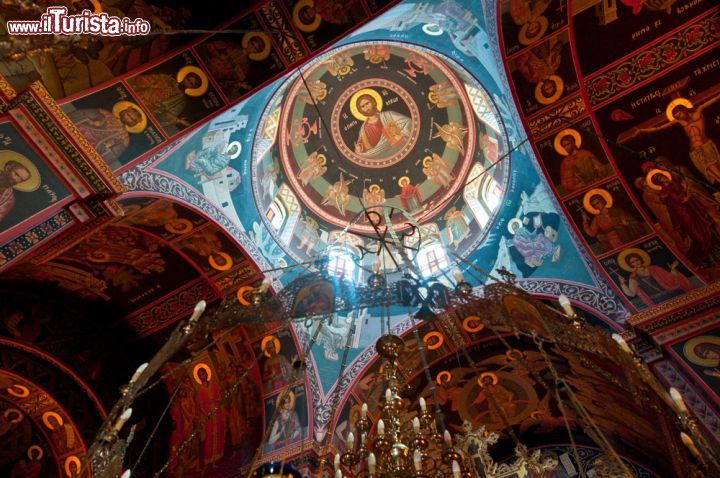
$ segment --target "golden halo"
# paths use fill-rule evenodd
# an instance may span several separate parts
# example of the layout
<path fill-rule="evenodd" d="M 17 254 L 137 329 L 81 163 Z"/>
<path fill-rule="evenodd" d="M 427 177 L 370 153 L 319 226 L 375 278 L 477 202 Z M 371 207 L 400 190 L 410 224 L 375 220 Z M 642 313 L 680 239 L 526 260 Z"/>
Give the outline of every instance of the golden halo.
<path fill-rule="evenodd" d="M 442 346 L 444 339 L 443 335 L 440 332 L 434 331 L 426 333 L 423 338 L 423 342 L 427 345 L 428 350 L 434 350 Z M 434 336 L 438 341 L 433 344 L 429 343 Z"/>
<path fill-rule="evenodd" d="M 270 53 L 271 49 L 271 44 L 269 36 L 265 33 L 260 31 L 245 33 L 241 41 L 242 48 L 247 48 L 249 43 L 252 38 L 257 37 L 261 39 L 264 43 L 264 47 L 260 52 L 254 53 L 249 54 L 248 56 L 251 60 L 256 61 L 261 61 L 268 57 Z"/>
<path fill-rule="evenodd" d="M 689 109 L 693 109 L 694 107 L 692 103 L 688 99 L 684 98 L 676 98 L 670 102 L 666 108 L 666 116 L 669 121 L 677 121 L 673 114 L 673 110 L 676 106 L 680 105 L 684 106 Z"/>
<path fill-rule="evenodd" d="M 433 161 L 433 157 L 431 156 L 427 156 L 423 158 L 423 162 L 421 163 L 424 165 L 422 166 L 427 168 Z"/>
<path fill-rule="evenodd" d="M 201 84 L 196 88 L 188 88 L 184 90 L 185 94 L 191 97 L 199 97 L 206 93 L 209 85 L 207 76 L 203 70 L 196 66 L 192 65 L 186 65 L 179 70 L 176 76 L 176 82 L 181 83 L 189 73 L 193 73 L 199 76 L 201 80 Z"/>
<path fill-rule="evenodd" d="M 436 92 L 432 91 L 428 93 L 428 98 L 431 103 L 436 104 L 438 103 L 439 99 L 439 98 Z"/>
<path fill-rule="evenodd" d="M 0 169 L 4 169 L 7 163 L 11 161 L 14 161 L 20 164 L 29 171 L 30 175 L 29 179 L 23 182 L 14 185 L 13 189 L 23 192 L 31 192 L 37 190 L 41 184 L 40 174 L 37 168 L 28 158 L 21 154 L 10 150 L 0 150 Z"/>
<path fill-rule="evenodd" d="M 23 415 L 21 411 L 15 408 L 9 408 L 11 409 L 6 409 L 3 415 L 5 419 L 7 419 L 10 423 L 14 424 L 18 423 L 23 420 Z M 10 416 L 12 414 L 16 414 L 16 418 L 11 419 Z"/>
<path fill-rule="evenodd" d="M 558 100 L 563 93 L 564 89 L 564 82 L 558 75 L 552 75 L 540 81 L 536 86 L 534 93 L 536 99 L 540 104 L 544 105 L 548 105 L 553 103 Z M 550 96 L 544 96 L 541 89 L 541 86 L 544 80 L 549 80 L 553 82 L 556 87 L 556 91 Z"/>
<path fill-rule="evenodd" d="M 468 316 L 463 319 L 462 324 L 464 330 L 471 333 L 475 333 L 480 331 L 484 329 L 485 325 L 478 316 Z"/>
<path fill-rule="evenodd" d="M 713 344 L 720 347 L 720 337 L 705 335 L 695 337 L 686 343 L 683 348 L 684 355 L 692 362 L 700 366 L 707 367 L 714 367 L 718 365 L 718 359 L 709 359 L 700 357 L 695 351 L 697 346 L 704 343 Z"/>
<path fill-rule="evenodd" d="M 478 385 L 482 388 L 486 386 L 482 383 L 484 378 L 489 377 L 492 379 L 492 384 L 495 385 L 498 383 L 498 378 L 495 373 L 489 372 L 483 372 L 477 380 Z"/>
<path fill-rule="evenodd" d="M 208 256 L 208 261 L 211 267 L 216 270 L 223 271 L 229 270 L 233 266 L 233 262 L 232 258 L 229 254 L 219 251 L 217 251 Z M 221 265 L 217 263 L 217 262 L 213 256 L 213 254 L 219 255 L 221 257 L 225 260 L 225 263 Z"/>
<path fill-rule="evenodd" d="M 25 398 L 29 396 L 30 392 L 27 387 L 18 384 L 14 384 L 6 389 L 9 394 L 15 397 L 21 398 Z"/>
<path fill-rule="evenodd" d="M 54 426 L 51 424 L 49 419 L 52 417 L 56 419 L 60 427 L 63 425 L 64 421 L 60 415 L 52 411 L 46 411 L 42 416 L 42 422 L 47 428 L 51 430 L 55 430 Z"/>
<path fill-rule="evenodd" d="M 78 457 L 73 455 L 66 458 L 64 465 L 64 469 L 67 476 L 69 477 L 73 477 L 74 473 L 70 469 L 70 464 L 75 463 L 76 466 L 78 471 L 81 470 L 81 463 Z"/>
<path fill-rule="evenodd" d="M 97 15 L 98 14 L 102 13 L 102 8 L 101 4 L 99 0 L 90 0 L 93 6 L 93 10 L 92 13 Z M 76 0 L 71 3 L 75 7 L 78 2 L 79 4 L 78 0 Z"/>
<path fill-rule="evenodd" d="M 512 218 L 508 223 L 507 228 L 509 232 L 514 236 L 515 232 L 512 227 L 515 224 L 519 224 L 520 227 L 524 227 L 522 220 L 518 218 Z"/>
<path fill-rule="evenodd" d="M 634 270 L 627 262 L 627 255 L 636 255 L 640 256 L 643 261 L 643 266 L 648 266 L 650 263 L 650 259 L 649 254 L 645 251 L 641 249 L 637 248 L 629 248 L 622 251 L 618 256 L 618 263 L 623 270 L 630 272 Z"/>
<path fill-rule="evenodd" d="M 235 159 L 240 156 L 242 150 L 242 146 L 240 142 L 238 141 L 231 141 L 233 142 L 229 143 L 225 150 L 225 154 L 226 154 L 230 151 L 233 146 L 237 146 L 237 152 L 229 156 L 230 160 Z"/>
<path fill-rule="evenodd" d="M 378 192 L 381 190 L 380 186 L 376 184 L 374 184 L 369 186 L 368 190 L 373 193 Z"/>
<path fill-rule="evenodd" d="M 128 101 L 120 101 L 113 105 L 112 112 L 113 116 L 119 119 L 120 112 L 130 108 L 136 111 L 141 115 L 141 119 L 139 123 L 133 126 L 124 125 L 125 129 L 130 133 L 136 134 L 142 132 L 147 126 L 147 117 L 144 111 L 136 104 L 132 102 Z"/>
<path fill-rule="evenodd" d="M 164 226 L 167 231 L 176 234 L 184 234 L 190 232 L 194 227 L 191 221 L 187 219 L 174 219 L 169 222 Z"/>
<path fill-rule="evenodd" d="M 212 372 L 210 368 L 207 364 L 203 363 L 198 363 L 193 370 L 193 375 L 194 379 L 198 384 L 202 385 L 203 383 L 199 376 L 199 370 L 204 369 L 207 374 L 207 381 L 209 382 L 212 378 Z"/>
<path fill-rule="evenodd" d="M 613 199 L 610 193 L 603 189 L 596 188 L 589 191 L 584 195 L 583 200 L 583 205 L 584 209 L 594 215 L 600 214 L 600 211 L 591 205 L 590 201 L 593 196 L 599 195 L 605 200 L 606 204 L 606 208 L 611 208 L 613 204 Z"/>
<path fill-rule="evenodd" d="M 518 358 L 523 356 L 523 352 L 517 349 L 509 349 L 511 350 L 507 350 L 505 354 L 508 361 L 514 361 L 518 360 Z"/>
<path fill-rule="evenodd" d="M 289 408 L 294 409 L 295 407 L 296 401 L 296 397 L 293 391 L 288 391 L 286 395 L 290 401 L 291 407 Z M 277 397 L 276 402 L 276 408 L 277 410 L 280 406 L 280 400 L 283 396 L 284 394 L 282 393 Z"/>
<path fill-rule="evenodd" d="M 529 45 L 535 41 L 543 36 L 547 30 L 548 26 L 548 20 L 545 16 L 541 16 L 534 19 L 534 20 L 540 23 L 540 30 L 536 34 L 532 36 L 528 36 L 527 31 L 529 29 L 529 25 L 533 20 L 530 21 L 525 23 L 521 28 L 518 39 L 522 45 Z"/>
<path fill-rule="evenodd" d="M 648 186 L 649 187 L 654 190 L 661 190 L 662 188 L 661 186 L 653 182 L 652 179 L 656 174 L 659 174 L 666 177 L 668 180 L 672 180 L 672 176 L 670 172 L 658 168 L 654 168 L 649 170 L 645 177 L 645 181 Z"/>
<path fill-rule="evenodd" d="M 301 31 L 305 33 L 309 33 L 313 32 L 318 29 L 322 21 L 322 17 L 316 13 L 314 18 L 311 23 L 303 23 L 300 19 L 300 12 L 302 8 L 309 7 L 314 7 L 314 0 L 301 0 L 294 6 L 292 14 L 293 20 L 293 24 Z"/>
<path fill-rule="evenodd" d="M 267 349 L 266 351 L 266 347 L 269 341 L 272 340 L 275 347 L 275 355 L 279 354 L 281 349 L 281 344 L 279 340 L 276 336 L 272 335 L 268 335 L 263 338 L 261 344 L 261 349 L 263 353 L 266 357 L 272 357 Z"/>
<path fill-rule="evenodd" d="M 374 98 L 376 102 L 378 112 L 382 110 L 383 104 L 383 100 L 378 92 L 370 88 L 365 88 L 360 90 L 353 94 L 349 101 L 351 113 L 357 119 L 363 122 L 367 120 L 367 116 L 359 112 L 357 108 L 357 101 L 360 96 L 364 95 L 368 95 Z"/>
<path fill-rule="evenodd" d="M 410 180 L 409 177 L 405 176 L 402 176 L 398 181 L 398 185 L 402 188 L 410 184 Z"/>
<path fill-rule="evenodd" d="M 254 288 L 250 286 L 243 286 L 238 289 L 236 296 L 237 295 L 238 300 L 242 305 L 249 306 L 250 302 L 245 298 L 245 293 L 254 290 Z"/>
<path fill-rule="evenodd" d="M 582 143 L 582 138 L 578 131 L 572 128 L 568 128 L 559 132 L 555 137 L 553 145 L 556 152 L 563 156 L 567 156 L 569 154 L 566 149 L 562 146 L 561 141 L 563 137 L 570 135 L 575 139 L 576 147 L 580 147 Z"/>
<path fill-rule="evenodd" d="M 42 459 L 44 455 L 44 451 L 43 450 L 40 446 L 36 445 L 33 445 L 28 448 L 27 454 L 28 458 L 32 461 L 38 461 Z M 37 458 L 33 458 L 33 451 L 37 452 Z"/>
<path fill-rule="evenodd" d="M 326 156 L 323 154 L 318 154 L 316 158 L 317 164 L 321 165 L 325 165 L 326 163 Z"/>
<path fill-rule="evenodd" d="M 110 262 L 111 258 L 110 254 L 106 251 L 98 250 L 94 250 L 89 253 L 85 256 L 88 261 L 95 263 L 103 263 Z"/>
<path fill-rule="evenodd" d="M 452 375 L 449 371 L 445 370 L 443 370 L 438 373 L 436 377 L 436 381 L 438 385 L 442 385 L 451 381 L 452 379 Z"/>
<path fill-rule="evenodd" d="M 540 420 L 542 419 L 544 415 L 543 412 L 541 412 L 537 410 L 534 411 L 530 413 L 530 417 L 535 420 Z"/>

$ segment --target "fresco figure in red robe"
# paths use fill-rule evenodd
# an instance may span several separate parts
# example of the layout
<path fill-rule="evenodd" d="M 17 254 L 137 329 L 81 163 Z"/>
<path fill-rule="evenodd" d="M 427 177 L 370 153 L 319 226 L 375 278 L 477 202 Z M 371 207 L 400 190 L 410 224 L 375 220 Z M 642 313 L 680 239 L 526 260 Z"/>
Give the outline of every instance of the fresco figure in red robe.
<path fill-rule="evenodd" d="M 420 194 L 419 188 L 411 184 L 408 177 L 401 177 L 397 184 L 401 187 L 400 200 L 402 205 L 405 210 L 412 213 L 422 209 L 422 198 Z"/>
<path fill-rule="evenodd" d="M 379 94 L 373 92 L 360 95 L 355 101 L 356 117 L 365 118 L 360 130 L 358 139 L 355 145 L 355 153 L 367 158 L 381 158 L 389 156 L 394 153 L 396 148 L 403 144 L 410 134 L 411 124 L 411 119 L 399 113 L 392 111 L 380 111 L 381 107 L 378 103 Z"/>
<path fill-rule="evenodd" d="M 224 451 L 225 426 L 223 413 L 216 413 L 205 422 L 201 435 L 201 453 L 203 467 L 215 462 L 222 458 Z M 209 415 L 215 405 L 219 404 L 221 397 L 221 393 L 216 381 L 211 380 L 206 368 L 200 367 L 197 371 L 197 377 L 200 383 L 199 387 L 197 387 L 196 395 L 197 407 L 200 419 L 203 419 Z"/>

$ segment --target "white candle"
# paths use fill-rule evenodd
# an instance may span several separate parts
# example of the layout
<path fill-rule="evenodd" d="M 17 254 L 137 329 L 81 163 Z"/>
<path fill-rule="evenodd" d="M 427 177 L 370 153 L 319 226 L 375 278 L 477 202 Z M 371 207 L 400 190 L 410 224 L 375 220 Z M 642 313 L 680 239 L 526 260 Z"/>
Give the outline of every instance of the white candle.
<path fill-rule="evenodd" d="M 384 421 L 381 419 L 379 419 L 377 425 L 377 432 L 379 436 L 383 436 L 385 432 L 385 428 Z"/>
<path fill-rule="evenodd" d="M 388 388 L 385 393 L 385 399 L 387 403 L 390 403 L 392 400 L 392 393 L 390 389 Z"/>
<path fill-rule="evenodd" d="M 378 274 L 380 270 L 381 265 L 379 259 L 377 259 L 373 262 L 372 267 L 372 269 L 375 274 Z"/>
<path fill-rule="evenodd" d="M 376 459 L 375 454 L 371 452 L 368 456 L 368 469 L 371 474 L 375 472 L 376 464 Z"/>
<path fill-rule="evenodd" d="M 465 280 L 463 274 L 459 271 L 461 270 L 456 270 L 454 273 L 454 275 L 455 279 L 459 282 L 464 282 Z"/>
<path fill-rule="evenodd" d="M 354 447 L 355 436 L 354 435 L 352 432 L 349 432 L 347 436 L 346 443 L 348 449 L 352 450 Z"/>
<path fill-rule="evenodd" d="M 460 478 L 460 467 L 457 461 L 453 460 L 452 464 L 452 468 L 453 478 Z"/>
<path fill-rule="evenodd" d="M 415 433 L 418 434 L 420 430 L 420 424 L 419 419 L 418 417 L 414 417 L 412 420 L 412 422 L 413 428 Z"/>
<path fill-rule="evenodd" d="M 268 276 L 266 276 L 263 280 L 259 288 L 259 293 L 264 293 L 268 290 L 272 283 L 272 277 Z"/>
<path fill-rule="evenodd" d="M 452 438 L 449 431 L 447 430 L 446 429 L 443 435 L 445 443 L 449 446 L 452 446 Z"/>
<path fill-rule="evenodd" d="M 613 333 L 612 336 L 613 340 L 615 340 L 619 345 L 624 352 L 632 354 L 632 351 L 627 343 L 624 339 L 623 337 L 616 333 Z"/>
<path fill-rule="evenodd" d="M 335 470 L 339 470 L 340 468 L 340 458 L 341 458 L 339 453 L 336 453 L 334 457 L 334 468 Z"/>
<path fill-rule="evenodd" d="M 683 443 L 691 452 L 694 455 L 699 459 L 701 458 L 699 451 L 695 445 L 693 441 L 686 433 L 682 432 L 681 433 L 681 439 Z"/>
<path fill-rule="evenodd" d="M 130 380 L 130 383 L 134 383 L 139 378 L 143 371 L 147 368 L 148 364 L 149 363 L 144 363 L 138 367 L 133 375 Z"/>
<path fill-rule="evenodd" d="M 204 311 L 206 307 L 206 303 L 203 299 L 197 303 L 189 320 L 192 322 L 196 321 Z"/>
<path fill-rule="evenodd" d="M 130 478 L 131 474 L 131 470 L 129 468 L 128 470 L 124 470 L 126 471 L 121 475 L 121 478 Z"/>
<path fill-rule="evenodd" d="M 114 426 L 115 431 L 119 431 L 131 416 L 132 414 L 132 408 L 127 408 L 121 415 L 118 419 Z"/>
<path fill-rule="evenodd" d="M 366 403 L 363 403 L 361 407 L 361 416 L 362 418 L 366 418 L 368 407 Z"/>
<path fill-rule="evenodd" d="M 564 294 L 560 294 L 558 298 L 560 304 L 563 309 L 568 316 L 573 317 L 575 314 L 571 303 L 568 297 Z"/>
<path fill-rule="evenodd" d="M 335 478 L 343 478 L 343 475 L 341 470 L 337 470 L 335 474 Z"/>
<path fill-rule="evenodd" d="M 416 449 L 413 454 L 413 461 L 416 472 L 420 472 L 422 468 L 422 456 L 420 450 Z"/>
<path fill-rule="evenodd" d="M 422 412 L 426 412 L 427 411 L 426 402 L 424 398 L 420 396 L 419 401 L 420 408 Z"/>
<path fill-rule="evenodd" d="M 682 414 L 687 414 L 688 410 L 686 405 L 679 391 L 675 387 L 671 387 L 669 391 L 671 399 L 675 405 L 677 411 Z"/>

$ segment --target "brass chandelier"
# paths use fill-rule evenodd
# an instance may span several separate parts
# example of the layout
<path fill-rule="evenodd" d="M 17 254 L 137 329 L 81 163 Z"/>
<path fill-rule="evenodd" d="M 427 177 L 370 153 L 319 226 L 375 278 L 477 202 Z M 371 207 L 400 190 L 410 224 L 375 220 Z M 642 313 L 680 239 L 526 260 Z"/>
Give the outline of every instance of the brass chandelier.
<path fill-rule="evenodd" d="M 464 423 L 464 433 L 455 439 L 447 429 L 442 434 L 436 421 L 428 410 L 425 398 L 419 398 L 420 413 L 411 419 L 407 401 L 400 396 L 400 385 L 397 361 L 403 350 L 404 342 L 397 335 L 382 335 L 376 343 L 376 350 L 383 360 L 382 375 L 388 385 L 373 437 L 370 437 L 371 423 L 367 416 L 368 408 L 366 403 L 362 405 L 360 417 L 354 422 L 360 437 L 356 449 L 354 432 L 349 432 L 346 439 L 346 452 L 334 455 L 335 478 L 475 478 L 479 469 L 484 471 L 483 477 L 500 478 L 513 475 L 524 476 L 523 471 L 531 470 L 539 474 L 554 470 L 558 464 L 557 460 L 550 458 L 542 458 L 538 450 L 529 455 L 525 446 L 516 447 L 517 460 L 509 464 L 496 464 L 488 452 L 488 447 L 497 442 L 499 435 L 485 431 L 483 426 L 474 433 L 468 422 Z M 348 475 L 344 474 L 341 466 L 352 472 Z"/>

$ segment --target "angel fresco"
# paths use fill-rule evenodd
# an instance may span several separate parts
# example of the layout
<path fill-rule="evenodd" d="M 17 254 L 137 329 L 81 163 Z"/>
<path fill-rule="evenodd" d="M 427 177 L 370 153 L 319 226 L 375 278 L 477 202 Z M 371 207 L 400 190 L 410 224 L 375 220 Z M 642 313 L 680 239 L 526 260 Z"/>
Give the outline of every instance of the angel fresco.
<path fill-rule="evenodd" d="M 326 162 L 326 156 L 323 154 L 319 154 L 316 152 L 312 152 L 305 160 L 302 167 L 297 176 L 303 186 L 307 186 L 311 182 L 320 177 L 327 171 Z"/>
<path fill-rule="evenodd" d="M 433 123 L 437 131 L 431 138 L 434 139 L 439 137 L 446 143 L 448 148 L 452 149 L 461 153 L 464 153 L 464 142 L 468 129 L 460 124 L 452 121 L 447 124 L 442 126 L 434 122 Z"/>
<path fill-rule="evenodd" d="M 341 172 L 339 180 L 327 188 L 322 205 L 330 204 L 338 210 L 342 216 L 345 216 L 347 206 L 349 202 L 349 187 L 350 182 L 345 181 L 343 173 Z"/>
<path fill-rule="evenodd" d="M 382 218 L 382 206 L 386 202 L 385 191 L 378 184 L 372 184 L 367 189 L 363 188 L 363 196 L 362 201 L 367 213 L 373 213 L 377 214 Z M 365 220 L 369 222 L 372 219 L 375 223 L 379 218 L 377 217 L 366 217 Z"/>
<path fill-rule="evenodd" d="M 428 156 L 423 159 L 423 172 L 430 181 L 439 186 L 446 188 L 450 186 L 455 178 L 451 171 L 451 168 L 443 158 L 435 153 L 432 153 L 432 156 Z"/>
<path fill-rule="evenodd" d="M 526 265 L 535 268 L 539 267 L 546 259 L 550 258 L 552 262 L 558 262 L 560 255 L 561 247 L 555 244 L 557 237 L 557 232 L 552 226 L 548 225 L 543 227 L 542 220 L 542 216 L 538 215 L 533 218 L 533 228 L 532 233 L 526 226 L 526 222 L 530 223 L 527 217 L 524 221 L 518 218 L 511 219 L 508 224 L 508 230 L 512 236 L 512 244 L 517 252 L 522 256 Z"/>
<path fill-rule="evenodd" d="M 704 113 L 706 109 L 720 99 L 720 85 L 717 85 L 695 96 L 692 101 L 686 98 L 678 97 L 669 102 L 665 111 L 665 118 L 657 116 L 619 136 L 618 142 L 625 142 L 643 134 L 652 134 L 669 128 L 677 124 L 681 126 L 690 143 L 689 156 L 694 166 L 710 184 L 720 183 L 720 152 L 715 142 L 706 135 L 706 121 Z"/>
<path fill-rule="evenodd" d="M 445 219 L 451 242 L 454 246 L 457 249 L 460 244 L 470 233 L 470 229 L 466 221 L 464 210 L 458 210 L 454 205 L 445 213 L 444 218 Z"/>

